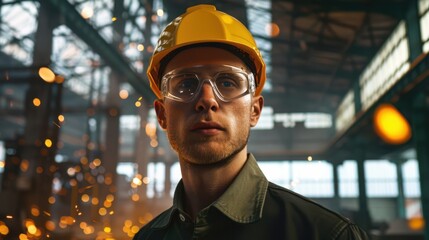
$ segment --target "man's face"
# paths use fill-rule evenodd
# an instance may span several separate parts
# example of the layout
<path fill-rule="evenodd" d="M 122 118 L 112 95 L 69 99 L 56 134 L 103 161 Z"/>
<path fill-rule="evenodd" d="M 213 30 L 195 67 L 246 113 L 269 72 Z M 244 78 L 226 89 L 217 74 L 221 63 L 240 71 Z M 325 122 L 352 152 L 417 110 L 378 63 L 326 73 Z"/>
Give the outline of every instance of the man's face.
<path fill-rule="evenodd" d="M 180 159 L 193 164 L 213 164 L 228 159 L 241 151 L 245 151 L 251 127 L 255 126 L 262 110 L 263 100 L 261 96 L 252 97 L 251 93 L 228 102 L 221 101 L 215 94 L 209 82 L 205 82 L 197 96 L 190 102 L 185 103 L 166 98 L 162 101 L 157 100 L 155 104 L 158 120 L 162 128 L 166 130 L 171 146 L 178 154 Z M 208 47 L 196 47 L 181 52 L 172 59 L 167 65 L 164 74 L 177 69 L 190 68 L 197 69 L 198 75 L 205 79 L 215 75 L 224 64 L 240 68 L 248 72 L 246 65 L 235 55 L 223 49 Z"/>

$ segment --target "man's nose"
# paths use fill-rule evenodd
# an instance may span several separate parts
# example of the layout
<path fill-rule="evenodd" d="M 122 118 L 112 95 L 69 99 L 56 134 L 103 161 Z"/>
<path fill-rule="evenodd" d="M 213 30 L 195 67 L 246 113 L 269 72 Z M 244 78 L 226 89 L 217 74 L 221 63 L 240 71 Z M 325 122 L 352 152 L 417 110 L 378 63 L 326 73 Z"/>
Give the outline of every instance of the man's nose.
<path fill-rule="evenodd" d="M 217 111 L 219 107 L 218 102 L 216 98 L 216 96 L 214 92 L 215 91 L 212 86 L 208 81 L 205 81 L 201 87 L 201 88 L 200 92 L 198 97 L 197 95 L 197 102 L 195 106 L 195 107 L 198 112 L 211 110 L 212 111 Z"/>

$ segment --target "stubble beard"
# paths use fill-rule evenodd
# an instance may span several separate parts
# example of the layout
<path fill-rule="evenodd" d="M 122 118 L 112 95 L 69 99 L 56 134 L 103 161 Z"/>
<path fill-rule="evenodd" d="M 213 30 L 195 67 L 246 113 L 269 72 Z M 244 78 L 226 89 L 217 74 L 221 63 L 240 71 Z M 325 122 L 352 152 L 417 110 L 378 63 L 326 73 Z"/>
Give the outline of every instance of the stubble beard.
<path fill-rule="evenodd" d="M 173 150 L 175 150 L 179 156 L 179 158 L 192 164 L 199 165 L 209 165 L 226 163 L 246 147 L 250 133 L 250 128 L 246 128 L 236 133 L 237 138 L 233 136 L 228 139 L 223 139 L 210 137 L 202 138 L 195 140 L 186 138 L 181 141 L 173 134 L 168 133 L 168 137 Z"/>

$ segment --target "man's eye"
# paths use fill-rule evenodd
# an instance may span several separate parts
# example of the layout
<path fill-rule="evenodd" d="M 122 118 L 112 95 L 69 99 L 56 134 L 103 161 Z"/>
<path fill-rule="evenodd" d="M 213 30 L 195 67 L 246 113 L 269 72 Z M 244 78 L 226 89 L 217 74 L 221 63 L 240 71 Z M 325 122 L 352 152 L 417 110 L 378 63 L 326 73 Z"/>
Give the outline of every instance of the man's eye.
<path fill-rule="evenodd" d="M 189 78 L 182 80 L 178 86 L 181 88 L 194 88 L 197 84 L 198 82 L 199 81 L 194 78 Z"/>
<path fill-rule="evenodd" d="M 236 84 L 234 84 L 236 83 L 230 80 L 224 80 L 220 82 L 221 86 L 226 88 L 235 87 Z"/>

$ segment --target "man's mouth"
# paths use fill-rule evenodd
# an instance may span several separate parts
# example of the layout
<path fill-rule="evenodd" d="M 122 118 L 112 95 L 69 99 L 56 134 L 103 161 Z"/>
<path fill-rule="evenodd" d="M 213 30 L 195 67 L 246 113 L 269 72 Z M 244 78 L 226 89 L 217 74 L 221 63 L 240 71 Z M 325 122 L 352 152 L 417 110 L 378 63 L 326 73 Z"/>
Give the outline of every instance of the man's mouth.
<path fill-rule="evenodd" d="M 220 132 L 225 130 L 221 125 L 215 122 L 198 122 L 191 127 L 191 132 L 197 132 L 206 135 L 214 135 L 219 133 Z"/>

